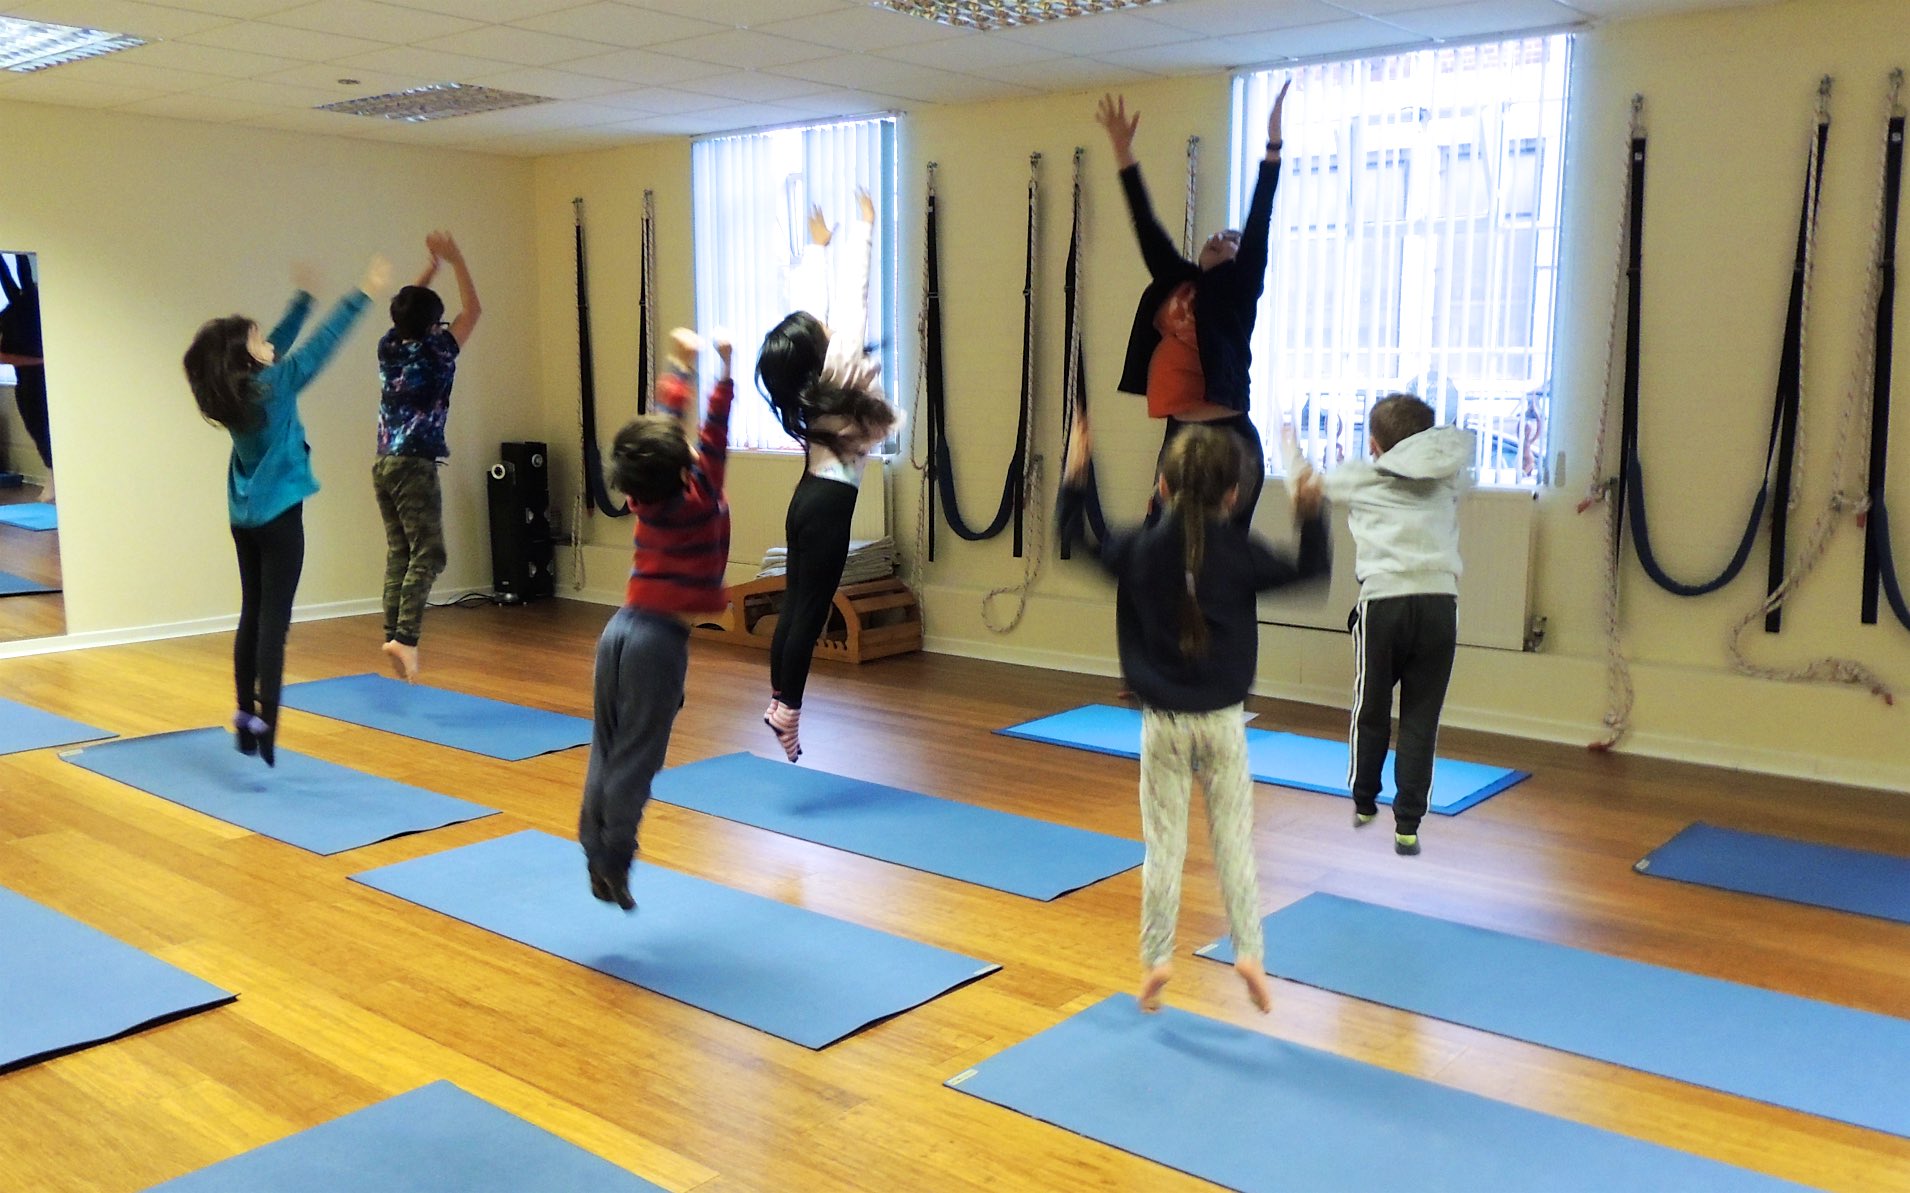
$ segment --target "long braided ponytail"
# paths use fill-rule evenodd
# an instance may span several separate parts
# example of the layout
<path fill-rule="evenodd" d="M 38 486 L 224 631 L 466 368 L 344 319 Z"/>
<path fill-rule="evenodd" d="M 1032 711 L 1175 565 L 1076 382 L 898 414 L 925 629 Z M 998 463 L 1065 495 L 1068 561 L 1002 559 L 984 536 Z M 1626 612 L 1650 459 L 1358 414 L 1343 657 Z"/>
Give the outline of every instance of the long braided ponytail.
<path fill-rule="evenodd" d="M 1208 651 L 1209 641 L 1206 620 L 1199 601 L 1197 581 L 1203 567 L 1207 523 L 1220 514 L 1229 494 L 1238 486 L 1241 466 L 1238 443 L 1232 434 L 1210 426 L 1196 425 L 1185 427 L 1170 444 L 1161 465 L 1161 477 L 1183 539 L 1184 586 L 1180 599 L 1180 649 L 1186 658 L 1199 658 Z"/>

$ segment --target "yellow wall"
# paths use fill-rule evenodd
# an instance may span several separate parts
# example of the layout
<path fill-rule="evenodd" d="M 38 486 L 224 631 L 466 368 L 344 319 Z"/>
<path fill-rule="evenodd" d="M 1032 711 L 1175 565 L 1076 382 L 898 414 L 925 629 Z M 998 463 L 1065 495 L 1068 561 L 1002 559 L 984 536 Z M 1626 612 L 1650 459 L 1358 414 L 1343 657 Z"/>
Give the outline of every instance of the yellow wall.
<path fill-rule="evenodd" d="M 201 320 L 236 310 L 269 322 L 289 294 L 288 262 L 305 257 L 321 266 L 331 298 L 355 281 L 372 251 L 387 252 L 406 281 L 423 265 L 422 234 L 436 225 L 456 231 L 477 276 L 486 312 L 460 367 L 450 431 L 453 459 L 445 474 L 449 567 L 442 588 L 488 586 L 490 573 L 482 472 L 502 439 L 532 436 L 544 426 L 536 396 L 537 327 L 529 221 L 532 167 L 509 159 L 32 104 L 0 103 L 9 165 L 0 204 L 0 241 L 41 254 L 51 416 L 57 463 L 68 626 L 75 631 L 121 630 L 231 615 L 239 602 L 223 496 L 228 437 L 199 419 L 179 367 L 183 350 Z M 298 603 L 309 608 L 378 597 L 384 540 L 369 484 L 378 390 L 372 348 L 385 323 L 374 308 L 302 403 L 322 491 L 306 510 L 308 550 Z M 455 309 L 455 286 L 447 270 L 439 281 Z"/>
<path fill-rule="evenodd" d="M 1535 609 L 1550 620 L 1544 652 L 1461 651 L 1447 721 L 1575 742 L 1595 737 L 1604 705 L 1601 523 L 1577 514 L 1598 422 L 1630 94 L 1648 94 L 1652 140 L 1643 390 L 1655 533 L 1666 563 L 1682 573 L 1715 566 L 1742 524 L 1761 458 L 1813 92 L 1823 72 L 1840 80 L 1809 344 L 1803 497 L 1793 542 L 1823 503 L 1838 405 L 1850 374 L 1876 183 L 1884 77 L 1902 49 L 1900 0 L 1799 0 L 1786 4 L 1608 24 L 1579 38 L 1573 105 L 1553 448 L 1564 455 L 1564 482 L 1540 499 Z M 1144 280 L 1102 133 L 1092 122 L 1092 93 L 915 111 L 902 123 L 903 327 L 912 327 L 918 292 L 924 164 L 937 161 L 951 420 L 970 517 L 980 516 L 1012 445 L 1027 154 L 1043 153 L 1038 442 L 1051 494 L 1059 435 L 1061 292 L 1073 147 L 1087 146 L 1086 345 L 1103 491 L 1121 516 L 1138 512 L 1159 437 L 1133 399 L 1113 392 L 1134 298 Z M 1761 594 L 1762 551 L 1747 575 L 1718 596 L 1684 602 L 1655 591 L 1628 561 L 1623 588 L 1638 697 L 1630 748 L 1674 757 L 1897 787 L 1910 783 L 1902 713 L 1861 692 L 1736 676 L 1725 653 L 1725 631 Z M 575 417 L 567 198 L 589 193 L 601 393 L 633 393 L 634 285 L 615 291 L 612 276 L 634 278 L 636 205 L 643 186 L 658 192 L 663 325 L 691 317 L 687 147 L 680 142 L 539 162 L 538 225 L 546 409 L 553 443 L 568 442 Z M 969 545 L 944 532 L 924 579 L 928 635 L 934 649 L 1112 673 L 1112 594 L 1083 564 L 1049 560 L 1020 628 L 1000 637 L 983 628 L 980 595 L 1022 575 L 1003 542 Z M 1215 76 L 1153 82 L 1126 92 L 1145 114 L 1137 149 L 1167 224 L 1177 224 L 1185 138 L 1202 137 L 1200 225 L 1212 229 L 1225 219 L 1229 81 Z M 1893 625 L 1856 625 L 1857 541 L 1847 525 L 1816 578 L 1799 596 L 1776 645 L 1752 635 L 1756 656 L 1775 663 L 1833 654 L 1860 657 L 1910 690 L 1910 635 Z M 1263 631 L 1260 691 L 1344 706 L 1351 670 L 1345 635 L 1269 627 Z M 894 468 L 897 538 L 914 545 L 914 473 Z M 732 504 L 781 504 L 783 492 L 732 487 Z M 913 400 L 914 360 L 893 389 Z"/>

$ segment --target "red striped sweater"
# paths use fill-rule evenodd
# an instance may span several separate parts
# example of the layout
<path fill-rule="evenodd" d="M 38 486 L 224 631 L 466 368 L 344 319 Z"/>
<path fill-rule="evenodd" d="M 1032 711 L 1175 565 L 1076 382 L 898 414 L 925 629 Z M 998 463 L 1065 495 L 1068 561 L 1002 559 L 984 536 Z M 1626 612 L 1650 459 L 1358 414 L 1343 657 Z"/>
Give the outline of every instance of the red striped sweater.
<path fill-rule="evenodd" d="M 687 489 L 658 503 L 630 503 L 635 517 L 633 568 L 626 592 L 627 605 L 664 613 L 720 611 L 726 607 L 725 573 L 731 532 L 730 511 L 724 495 L 728 423 L 734 384 L 728 378 L 717 383 L 710 394 Z"/>

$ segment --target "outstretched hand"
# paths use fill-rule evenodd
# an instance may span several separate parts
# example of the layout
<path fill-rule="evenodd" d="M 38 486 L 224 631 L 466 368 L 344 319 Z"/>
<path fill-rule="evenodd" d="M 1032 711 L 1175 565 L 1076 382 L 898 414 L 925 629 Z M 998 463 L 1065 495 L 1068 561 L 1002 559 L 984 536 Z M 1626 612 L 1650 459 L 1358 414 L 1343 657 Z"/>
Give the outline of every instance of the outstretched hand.
<path fill-rule="evenodd" d="M 322 277 L 315 265 L 308 261 L 298 261 L 293 263 L 290 270 L 292 283 L 296 289 L 309 294 L 316 294 L 322 286 Z"/>
<path fill-rule="evenodd" d="M 1105 93 L 1097 108 L 1096 120 L 1107 132 L 1119 166 L 1122 170 L 1134 163 L 1132 146 L 1140 118 L 1138 111 L 1129 117 L 1125 105 L 1125 97 Z"/>
<path fill-rule="evenodd" d="M 381 298 L 390 291 L 393 272 L 392 262 L 382 254 L 375 254 L 367 264 L 359 288 L 369 297 L 375 299 Z"/>
<path fill-rule="evenodd" d="M 1270 145 L 1268 157 L 1277 157 L 1279 153 L 1278 146 L 1282 143 L 1283 113 L 1284 102 L 1291 84 L 1291 78 L 1281 85 L 1268 118 L 1267 139 Z"/>
<path fill-rule="evenodd" d="M 1293 494 L 1293 504 L 1296 523 L 1308 521 L 1319 515 L 1324 499 L 1324 479 L 1318 471 L 1309 466 L 1297 482 Z"/>
<path fill-rule="evenodd" d="M 807 223 L 810 242 L 818 246 L 827 246 L 832 238 L 831 230 L 819 206 L 811 205 Z"/>
<path fill-rule="evenodd" d="M 719 334 L 712 336 L 711 343 L 713 348 L 720 361 L 722 377 L 726 378 L 730 375 L 733 346 L 732 342 L 726 335 Z"/>
<path fill-rule="evenodd" d="M 866 188 L 858 187 L 855 196 L 858 215 L 861 221 L 865 223 L 873 224 L 875 219 L 875 209 L 873 199 L 870 193 Z"/>

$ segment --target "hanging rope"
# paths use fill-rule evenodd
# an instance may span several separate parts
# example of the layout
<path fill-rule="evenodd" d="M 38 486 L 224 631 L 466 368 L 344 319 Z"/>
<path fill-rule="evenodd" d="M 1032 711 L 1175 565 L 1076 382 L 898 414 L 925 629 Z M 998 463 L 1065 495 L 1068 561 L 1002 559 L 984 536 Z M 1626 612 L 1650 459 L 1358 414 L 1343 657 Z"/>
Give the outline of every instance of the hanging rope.
<path fill-rule="evenodd" d="M 654 299 L 655 241 L 654 190 L 645 188 L 642 199 L 640 280 L 639 301 L 640 308 L 638 360 L 639 382 L 637 409 L 639 414 L 648 413 L 653 402 L 656 371 L 657 318 Z"/>
<path fill-rule="evenodd" d="M 1181 255 L 1191 261 L 1195 256 L 1194 246 L 1196 233 L 1198 177 L 1199 136 L 1193 135 L 1188 138 L 1186 149 L 1186 185 L 1183 236 L 1181 244 Z"/>
<path fill-rule="evenodd" d="M 1852 444 L 1867 433 L 1870 404 L 1866 402 L 1866 383 L 1875 367 L 1880 331 L 1873 319 L 1862 328 L 1827 475 L 1827 500 L 1806 535 L 1802 546 L 1779 586 L 1758 606 L 1747 612 L 1730 631 L 1726 639 L 1736 672 L 1778 681 L 1835 683 L 1864 687 L 1890 704 L 1895 702 L 1890 688 L 1872 669 L 1854 660 L 1827 656 L 1799 666 L 1779 667 L 1756 663 L 1745 653 L 1743 637 L 1751 625 L 1781 608 L 1820 562 L 1848 514 L 1855 514 L 1861 523 L 1869 502 L 1861 474 L 1854 484 L 1846 484 L 1855 454 Z M 1880 156 L 1878 198 L 1873 214 L 1870 281 L 1864 309 L 1877 314 L 1885 310 L 1886 213 L 1891 193 L 1891 135 L 1886 136 Z M 1898 146 L 1901 142 L 1899 94 L 1903 73 L 1893 72 L 1888 105 Z"/>
<path fill-rule="evenodd" d="M 1580 514 L 1596 504 L 1603 504 L 1606 543 L 1604 597 L 1607 686 L 1606 737 L 1589 744 L 1592 750 L 1612 749 L 1628 733 L 1634 690 L 1622 641 L 1618 562 L 1621 548 L 1624 460 L 1615 475 L 1601 475 L 1609 438 L 1613 365 L 1617 328 L 1628 282 L 1635 300 L 1637 260 L 1634 223 L 1642 218 L 1643 178 L 1646 147 L 1642 116 L 1644 97 L 1633 95 L 1627 141 L 1628 166 L 1625 200 L 1621 203 L 1614 272 L 1614 291 L 1605 349 L 1606 364 L 1599 424 L 1593 454 L 1594 481 L 1577 509 Z M 1637 365 L 1628 327 L 1627 378 L 1629 385 Z"/>
<path fill-rule="evenodd" d="M 584 200 L 580 197 L 573 200 L 578 340 L 580 383 L 581 464 L 585 515 L 593 504 L 597 511 L 611 517 L 626 516 L 630 510 L 611 498 L 604 480 L 598 440 L 594 380 L 594 357 L 591 339 L 585 239 Z M 581 531 L 581 520 L 574 529 Z"/>
<path fill-rule="evenodd" d="M 1887 127 L 1884 190 L 1876 316 L 1867 490 L 1869 502 L 1865 541 L 1861 614 L 1863 624 L 1877 624 L 1880 594 L 1886 597 L 1902 627 L 1910 630 L 1910 607 L 1906 605 L 1895 570 L 1885 495 L 1892 368 L 1897 233 L 1903 168 L 1905 115 L 1899 101 L 1902 75 L 1900 70 L 1892 74 L 1890 119 Z"/>
<path fill-rule="evenodd" d="M 1032 418 L 1034 272 L 1039 153 L 1030 156 L 1023 304 L 1021 383 L 1015 449 L 1006 472 L 997 509 L 988 526 L 976 531 L 960 513 L 951 445 L 948 434 L 941 330 L 937 233 L 937 204 L 932 163 L 929 172 L 923 317 L 920 324 L 930 457 L 925 475 L 928 521 L 927 558 L 933 562 L 935 547 L 934 507 L 939 497 L 948 526 L 965 541 L 985 541 L 998 535 L 1013 522 L 1013 555 L 1024 555 L 1024 509 Z"/>
<path fill-rule="evenodd" d="M 1087 414 L 1083 340 L 1079 315 L 1083 197 L 1082 178 L 1084 149 L 1076 147 L 1073 161 L 1073 212 L 1064 286 L 1064 336 L 1066 344 L 1064 360 L 1061 459 L 1068 460 L 1077 412 L 1084 419 Z M 1093 463 L 1090 456 L 1084 479 L 1084 514 L 1087 527 L 1098 543 L 1106 538 L 1107 528 Z M 1060 559 L 1071 558 L 1071 543 L 1064 537 L 1059 546 Z"/>
<path fill-rule="evenodd" d="M 1804 297 L 1808 284 L 1823 153 L 1828 133 L 1828 78 L 1820 88 L 1816 133 L 1809 145 L 1800 220 L 1779 370 L 1760 485 L 1734 552 L 1722 570 L 1708 580 L 1686 581 L 1671 576 L 1658 561 L 1650 539 L 1640 437 L 1640 387 L 1644 164 L 1642 136 L 1634 141 L 1631 235 L 1628 244 L 1628 287 L 1625 383 L 1622 398 L 1621 489 L 1626 498 L 1621 517 L 1630 517 L 1632 541 L 1644 573 L 1662 589 L 1680 597 L 1702 596 L 1719 590 L 1741 573 L 1754 548 L 1775 485 L 1779 501 L 1772 517 L 1772 586 L 1781 581 L 1784 568 L 1783 546 L 1784 518 L 1788 511 L 1801 390 L 1801 350 Z"/>

